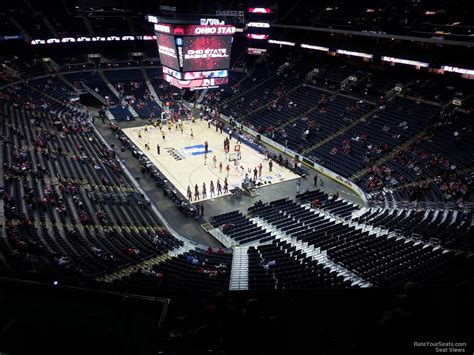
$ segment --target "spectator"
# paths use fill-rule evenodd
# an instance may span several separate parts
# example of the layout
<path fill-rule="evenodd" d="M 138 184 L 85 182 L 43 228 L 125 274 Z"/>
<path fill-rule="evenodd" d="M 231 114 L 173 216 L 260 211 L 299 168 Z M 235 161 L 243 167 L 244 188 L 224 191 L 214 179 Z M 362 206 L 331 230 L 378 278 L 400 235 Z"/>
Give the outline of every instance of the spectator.
<path fill-rule="evenodd" d="M 314 198 L 316 199 L 313 199 L 311 203 L 311 207 L 313 207 L 313 208 L 321 206 L 321 202 L 319 198 Z"/>

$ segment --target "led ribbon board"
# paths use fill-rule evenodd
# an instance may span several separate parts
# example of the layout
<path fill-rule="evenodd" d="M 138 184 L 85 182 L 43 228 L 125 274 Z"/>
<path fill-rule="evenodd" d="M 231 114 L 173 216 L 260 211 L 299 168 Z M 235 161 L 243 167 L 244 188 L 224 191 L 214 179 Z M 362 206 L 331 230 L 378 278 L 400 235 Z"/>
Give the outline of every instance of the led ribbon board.
<path fill-rule="evenodd" d="M 336 53 L 350 56 L 363 57 L 361 58 L 372 59 L 374 55 L 370 54 L 361 52 L 350 51 L 342 49 L 337 49 Z"/>
<path fill-rule="evenodd" d="M 268 43 L 275 44 L 290 46 L 295 46 L 295 43 L 293 42 L 284 41 L 274 40 L 268 40 Z"/>
<path fill-rule="evenodd" d="M 249 8 L 249 13 L 260 14 L 267 14 L 271 13 L 271 9 L 269 8 L 262 8 L 258 7 L 256 8 Z"/>
<path fill-rule="evenodd" d="M 269 36 L 268 35 L 260 34 L 247 34 L 247 38 L 252 39 L 260 40 L 264 40 L 268 39 Z"/>
<path fill-rule="evenodd" d="M 327 47 L 318 46 L 306 44 L 300 44 L 300 47 L 303 48 L 315 50 L 326 52 L 330 51 L 329 50 L 329 48 Z"/>
<path fill-rule="evenodd" d="M 417 67 L 429 67 L 429 63 L 422 62 L 418 61 L 410 60 L 399 58 L 394 57 L 382 56 L 381 59 L 383 61 L 394 63 L 409 65 Z"/>

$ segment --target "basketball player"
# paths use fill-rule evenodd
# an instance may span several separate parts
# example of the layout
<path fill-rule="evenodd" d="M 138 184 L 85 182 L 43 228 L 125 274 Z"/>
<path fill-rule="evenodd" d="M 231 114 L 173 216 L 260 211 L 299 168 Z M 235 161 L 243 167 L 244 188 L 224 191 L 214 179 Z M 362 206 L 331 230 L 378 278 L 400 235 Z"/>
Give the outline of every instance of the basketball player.
<path fill-rule="evenodd" d="M 199 193 L 198 186 L 199 185 L 195 184 L 195 200 L 197 201 L 199 198 Z"/>
<path fill-rule="evenodd" d="M 188 201 L 192 201 L 192 192 L 190 187 L 188 184 L 187 191 L 187 198 L 190 200 Z"/>
<path fill-rule="evenodd" d="M 202 199 L 207 198 L 207 191 L 205 182 L 203 182 L 202 189 L 202 198 L 204 198 Z"/>
<path fill-rule="evenodd" d="M 191 129 L 190 134 L 192 140 L 194 137 L 193 129 Z"/>
<path fill-rule="evenodd" d="M 227 176 L 229 176 L 230 168 L 229 164 L 227 164 L 226 169 Z"/>
<path fill-rule="evenodd" d="M 138 138 L 141 139 L 142 137 L 142 135 L 141 130 L 138 130 L 137 135 L 138 133 Z"/>
<path fill-rule="evenodd" d="M 222 173 L 223 164 L 221 161 L 219 164 L 219 173 Z"/>
<path fill-rule="evenodd" d="M 224 180 L 224 193 L 228 193 L 228 182 L 226 177 Z"/>
<path fill-rule="evenodd" d="M 214 197 L 215 193 L 215 189 L 213 181 L 211 179 L 210 184 L 210 196 L 211 198 Z"/>
<path fill-rule="evenodd" d="M 219 178 L 217 181 L 217 194 L 218 196 L 222 194 L 222 189 L 221 184 Z"/>
<path fill-rule="evenodd" d="M 216 168 L 217 166 L 217 158 L 215 154 L 213 157 L 213 168 Z"/>
<path fill-rule="evenodd" d="M 144 132 L 147 133 L 148 133 L 148 128 L 146 124 L 144 127 Z"/>

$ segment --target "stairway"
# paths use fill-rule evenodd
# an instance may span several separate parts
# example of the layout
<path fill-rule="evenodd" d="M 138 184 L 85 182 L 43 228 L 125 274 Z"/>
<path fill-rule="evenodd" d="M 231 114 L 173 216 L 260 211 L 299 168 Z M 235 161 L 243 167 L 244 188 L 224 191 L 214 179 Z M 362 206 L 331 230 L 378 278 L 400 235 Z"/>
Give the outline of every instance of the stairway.
<path fill-rule="evenodd" d="M 39 14 L 39 16 L 45 25 L 50 31 L 53 37 L 58 38 L 60 37 L 58 33 L 54 27 L 51 24 L 45 15 L 41 12 L 36 11 L 36 9 L 34 8 L 29 0 L 24 0 L 25 3 L 31 12 L 33 16 L 37 18 Z"/>
<path fill-rule="evenodd" d="M 196 103 L 200 104 L 202 102 L 208 91 L 208 89 L 203 89 L 205 90 L 202 90 L 196 102 Z"/>
<path fill-rule="evenodd" d="M 81 92 L 79 88 L 78 88 L 68 80 L 67 80 L 63 74 L 58 71 L 57 73 L 56 71 L 56 76 L 58 77 L 77 94 L 80 94 Z"/>
<path fill-rule="evenodd" d="M 80 82 L 84 90 L 86 91 L 93 96 L 98 100 L 104 105 L 107 106 L 107 102 L 102 96 L 97 93 L 82 81 Z"/>
<path fill-rule="evenodd" d="M 162 109 L 163 105 L 158 96 L 152 84 L 146 71 L 146 68 L 142 66 L 141 68 L 143 77 L 144 77 L 145 81 L 145 82 L 150 93 L 153 97 L 155 102 L 156 102 Z"/>
<path fill-rule="evenodd" d="M 106 85 L 107 85 L 111 92 L 120 100 L 121 100 L 121 98 L 120 94 L 108 79 L 105 75 L 102 70 L 97 70 L 97 71 Z"/>
<path fill-rule="evenodd" d="M 421 240 L 415 236 L 417 234 L 406 235 L 400 230 L 390 230 L 383 226 L 377 226 L 372 225 L 370 221 L 358 222 L 352 220 L 350 221 L 346 221 L 344 224 L 351 226 L 358 230 L 364 231 L 369 233 L 369 236 L 376 238 L 380 237 L 395 238 L 398 240 L 402 239 L 406 242 L 410 241 L 414 243 L 414 245 L 423 244 L 423 248 L 431 247 L 434 248 L 440 247 L 431 241 L 427 241 Z M 402 209 L 391 209 L 391 213 L 399 215 L 405 210 Z M 414 210 L 408 210 L 408 217 L 412 212 Z M 379 209 L 382 214 L 383 209 Z M 447 210 L 442 213 L 447 213 Z M 353 216 L 354 219 L 358 216 Z M 409 220 L 409 216 L 408 218 L 405 220 Z"/>
<path fill-rule="evenodd" d="M 88 32 L 91 37 L 95 37 L 95 34 L 90 22 L 89 21 L 86 16 L 82 16 L 83 21 L 86 28 Z"/>
<path fill-rule="evenodd" d="M 219 106 L 221 107 L 235 101 L 248 93 L 260 87 L 275 77 L 276 77 L 276 73 L 275 75 L 269 77 L 261 81 L 257 84 L 249 89 L 237 95 L 233 95 L 229 98 L 228 99 L 223 101 Z M 246 77 L 243 78 L 247 78 L 247 75 Z"/>
<path fill-rule="evenodd" d="M 370 166 L 379 166 L 395 157 L 398 153 L 413 143 L 420 137 L 425 134 L 426 128 L 421 131 L 414 136 L 413 136 L 403 143 L 397 146 L 391 151 L 385 155 L 384 155 L 376 161 L 370 164 Z M 368 171 L 369 167 L 367 167 L 358 171 L 352 175 L 349 179 L 355 181 L 366 174 Z"/>
<path fill-rule="evenodd" d="M 55 38 L 60 38 L 61 36 L 59 34 L 48 19 L 45 15 L 41 14 L 41 17 L 46 26 L 51 32 Z"/>
<path fill-rule="evenodd" d="M 128 276 L 143 267 L 151 267 L 157 265 L 170 259 L 178 256 L 187 252 L 191 250 L 190 246 L 183 245 L 178 248 L 171 250 L 164 254 L 150 258 L 146 260 L 139 263 L 124 267 L 115 271 L 111 273 L 102 275 L 97 277 L 96 280 L 99 281 L 112 282 L 122 278 Z"/>
<path fill-rule="evenodd" d="M 298 89 L 303 85 L 301 84 L 299 84 L 286 92 L 282 95 L 281 95 L 265 104 L 253 110 L 245 115 L 241 117 L 241 120 L 246 118 L 259 111 L 260 111 L 269 106 L 274 102 L 272 101 L 277 101 L 286 96 L 287 96 Z"/>
<path fill-rule="evenodd" d="M 231 275 L 230 279 L 229 290 L 233 291 L 238 290 L 248 290 L 248 246 L 235 246 L 233 249 L 233 254 Z"/>
<path fill-rule="evenodd" d="M 211 234 L 211 235 L 226 247 L 231 248 L 238 244 L 233 239 L 229 237 L 220 230 L 220 228 L 212 228 L 207 231 Z"/>
<path fill-rule="evenodd" d="M 277 131 L 290 125 L 291 124 L 292 124 L 301 118 L 307 115 L 311 112 L 317 109 L 319 104 L 314 104 L 316 105 L 312 106 L 308 109 L 302 113 L 288 120 L 287 120 L 282 124 L 274 128 L 274 131 Z"/>
<path fill-rule="evenodd" d="M 379 110 L 378 106 L 372 110 L 358 119 L 345 126 L 339 130 L 328 136 L 326 138 L 303 150 L 302 153 L 305 154 L 325 144 L 346 132 L 347 131 L 358 124 L 363 120 L 366 119 L 371 116 Z"/>
<path fill-rule="evenodd" d="M 112 93 L 121 101 L 122 101 L 120 94 L 108 79 L 105 75 L 102 70 L 97 70 L 97 71 Z M 139 116 L 138 114 L 131 105 L 128 105 L 128 109 L 132 114 L 133 117 L 137 117 Z"/>
<path fill-rule="evenodd" d="M 7 19 L 8 20 L 12 23 L 12 27 L 17 29 L 25 38 L 25 40 L 26 42 L 30 42 L 32 38 L 28 33 L 22 26 L 18 21 L 11 16 L 8 16 Z"/>
<path fill-rule="evenodd" d="M 57 98 L 50 95 L 45 92 L 46 91 L 39 90 L 35 88 L 31 87 L 31 89 L 35 91 L 41 95 L 42 95 L 49 98 L 51 100 L 56 102 L 60 104 L 63 104 L 63 102 Z"/>
<path fill-rule="evenodd" d="M 4 73 L 11 77 L 14 80 L 19 80 L 21 75 L 21 74 L 18 70 L 14 69 L 6 64 L 3 64 L 2 68 Z M 2 83 L 1 88 L 8 86 L 10 84 L 3 84 Z"/>
<path fill-rule="evenodd" d="M 427 183 L 430 183 L 434 181 L 436 177 L 435 176 L 427 178 L 406 183 L 390 188 L 391 191 L 395 191 L 410 187 L 413 187 L 423 185 Z M 456 170 L 456 173 L 459 175 L 467 174 L 468 173 L 474 172 L 474 166 L 471 165 L 471 166 L 463 168 L 459 170 Z"/>
<path fill-rule="evenodd" d="M 254 222 L 259 226 L 267 230 L 272 232 L 276 239 L 280 239 L 285 241 L 295 247 L 306 255 L 310 257 L 314 260 L 331 268 L 331 270 L 337 272 L 338 275 L 343 277 L 352 281 L 352 285 L 358 285 L 361 287 L 370 287 L 371 284 L 354 273 L 328 258 L 326 251 L 319 248 L 315 248 L 314 246 L 291 237 L 281 230 L 275 227 L 259 217 L 256 217 L 249 219 Z"/>

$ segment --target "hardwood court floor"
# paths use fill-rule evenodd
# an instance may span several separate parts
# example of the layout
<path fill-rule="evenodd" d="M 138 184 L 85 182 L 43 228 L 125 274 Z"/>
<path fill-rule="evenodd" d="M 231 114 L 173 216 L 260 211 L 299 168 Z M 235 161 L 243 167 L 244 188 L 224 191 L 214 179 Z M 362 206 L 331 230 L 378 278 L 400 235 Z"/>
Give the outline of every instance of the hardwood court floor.
<path fill-rule="evenodd" d="M 240 186 L 245 176 L 240 168 L 236 171 L 233 162 L 229 162 L 226 157 L 223 145 L 224 139 L 229 136 L 224 132 L 220 133 L 216 132 L 215 127 L 208 128 L 208 123 L 198 120 L 193 124 L 187 121 L 184 125 L 184 133 L 174 127 L 170 131 L 164 126 L 165 139 L 163 140 L 160 129 L 148 126 L 148 132 L 144 132 L 144 126 L 123 129 L 124 133 L 128 136 L 157 167 L 176 188 L 185 196 L 187 195 L 187 186 L 191 187 L 194 203 L 194 186 L 198 184 L 200 195 L 199 201 L 211 199 L 209 185 L 212 179 L 217 190 L 216 183 L 219 178 L 222 186 L 224 179 L 227 175 L 225 166 L 229 165 L 230 169 L 228 177 L 229 189 L 236 186 Z M 269 172 L 269 165 L 263 154 L 242 143 L 240 144 L 241 158 L 240 163 L 245 170 L 252 169 L 248 176 L 253 177 L 253 171 L 261 162 L 263 166 L 262 174 L 259 180 L 265 184 L 261 186 L 283 182 L 298 178 L 296 174 L 274 162 L 272 172 Z M 207 190 L 207 198 L 203 198 L 201 194 L 203 182 L 205 182 Z M 205 163 L 204 144 L 207 140 L 209 147 L 209 152 Z M 235 138 L 231 138 L 230 153 L 234 153 L 234 147 L 237 142 Z M 217 166 L 213 166 L 213 156 L 217 157 Z M 223 164 L 222 172 L 219 172 L 219 162 Z M 160 155 L 157 151 L 157 144 L 160 144 Z M 142 138 L 137 137 L 140 129 Z M 194 138 L 191 137 L 191 129 L 193 130 Z M 144 147 L 148 143 L 150 150 Z"/>

